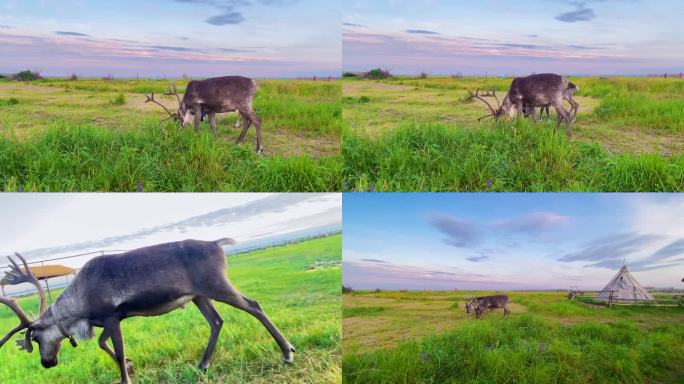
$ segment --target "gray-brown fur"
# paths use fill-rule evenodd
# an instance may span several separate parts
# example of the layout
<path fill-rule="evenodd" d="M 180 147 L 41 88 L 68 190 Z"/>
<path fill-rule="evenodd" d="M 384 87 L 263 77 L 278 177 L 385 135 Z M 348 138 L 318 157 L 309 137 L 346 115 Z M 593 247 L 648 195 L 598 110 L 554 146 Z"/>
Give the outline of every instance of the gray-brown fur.
<path fill-rule="evenodd" d="M 466 303 L 466 309 L 467 313 L 474 312 L 477 319 L 483 319 L 485 311 L 491 311 L 502 307 L 504 311 L 504 317 L 508 317 L 511 312 L 507 307 L 510 298 L 506 295 L 493 295 L 491 296 L 487 296 L 477 297 L 472 299 Z"/>
<path fill-rule="evenodd" d="M 556 129 L 560 126 L 561 121 L 565 121 L 566 128 L 566 132 L 569 138 L 572 136 L 571 121 L 570 115 L 563 105 L 563 102 L 569 82 L 565 77 L 555 74 L 548 73 L 544 74 L 537 74 L 513 79 L 510 88 L 499 109 L 498 114 L 507 114 L 512 117 L 518 114 L 523 114 L 523 105 L 529 105 L 532 119 L 536 123 L 538 122 L 535 107 L 540 107 L 548 104 L 554 107 L 559 117 L 557 122 Z"/>
<path fill-rule="evenodd" d="M 568 86 L 565 92 L 564 96 L 564 100 L 566 100 L 571 104 L 571 108 L 569 112 L 571 119 L 572 123 L 576 122 L 576 116 L 578 111 L 579 105 L 573 98 L 575 92 L 580 89 L 572 82 L 568 82 Z M 545 111 L 547 118 L 550 118 L 550 104 L 546 104 L 540 108 L 540 118 L 544 118 L 543 117 Z M 529 105 L 524 105 L 523 110 L 526 117 L 529 117 L 531 113 Z M 560 118 L 560 114 L 558 117 Z"/>
<path fill-rule="evenodd" d="M 281 334 L 268 318 L 257 302 L 245 297 L 231 285 L 226 276 L 226 259 L 220 244 L 233 242 L 229 238 L 215 241 L 190 240 L 161 244 L 134 250 L 121 254 L 96 257 L 86 264 L 58 298 L 38 319 L 28 324 L 27 338 L 39 345 L 42 365 L 47 368 L 55 366 L 62 341 L 67 337 L 87 338 L 93 336 L 93 327 L 104 328 L 97 344 L 119 365 L 122 383 L 128 384 L 133 370 L 133 364 L 126 358 L 120 324 L 126 318 L 137 316 L 157 316 L 174 310 L 191 301 L 196 305 L 211 327 L 210 338 L 198 368 L 207 370 L 223 321 L 214 307 L 213 300 L 225 303 L 247 312 L 259 320 L 270 333 L 281 349 L 285 362 L 291 362 L 295 349 Z M 108 339 L 112 339 L 113 351 L 107 343 Z M 66 335 L 59 329 L 60 324 Z"/>
<path fill-rule="evenodd" d="M 491 113 L 479 118 L 478 120 L 491 116 L 496 120 L 500 117 L 506 115 L 512 118 L 519 115 L 524 115 L 527 108 L 534 122 L 538 122 L 535 107 L 550 105 L 556 109 L 558 115 L 557 130 L 563 120 L 565 122 L 568 138 L 572 136 L 570 113 L 562 106 L 569 83 L 567 79 L 559 75 L 547 73 L 548 74 L 539 74 L 523 77 L 514 78 L 503 102 L 499 105 L 495 92 L 488 92 L 484 94 L 480 94 L 478 89 L 475 93 L 469 92 L 468 99 L 477 99 L 486 104 Z M 496 109 L 484 98 L 489 96 L 495 97 L 498 103 Z"/>
<path fill-rule="evenodd" d="M 238 144 L 242 142 L 251 124 L 254 124 L 256 131 L 256 152 L 263 153 L 263 147 L 261 133 L 261 122 L 254 110 L 252 104 L 258 87 L 254 80 L 240 76 L 225 76 L 200 80 L 194 80 L 189 82 L 179 108 L 179 113 L 184 125 L 188 125 L 194 116 L 195 131 L 199 129 L 202 111 L 207 113 L 212 130 L 216 135 L 216 113 L 221 113 L 238 111 L 243 125 L 243 129 L 236 142 Z"/>

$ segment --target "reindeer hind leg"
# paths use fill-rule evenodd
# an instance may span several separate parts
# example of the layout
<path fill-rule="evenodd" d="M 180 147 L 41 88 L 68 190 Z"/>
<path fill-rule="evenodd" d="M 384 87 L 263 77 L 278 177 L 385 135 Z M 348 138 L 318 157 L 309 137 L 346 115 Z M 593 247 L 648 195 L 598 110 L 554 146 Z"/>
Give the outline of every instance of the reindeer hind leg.
<path fill-rule="evenodd" d="M 245 114 L 252 123 L 254 124 L 256 132 L 256 150 L 257 154 L 262 154 L 264 149 L 262 142 L 262 137 L 261 133 L 262 129 L 261 125 L 261 121 L 254 111 L 250 105 L 245 112 Z"/>
<path fill-rule="evenodd" d="M 210 290 L 209 298 L 225 303 L 248 313 L 261 322 L 268 331 L 279 346 L 283 354 L 284 363 L 291 363 L 293 360 L 293 355 L 295 349 L 285 338 L 271 321 L 257 302 L 244 296 L 233 287 L 227 279 L 215 284 Z"/>
<path fill-rule="evenodd" d="M 241 119 L 244 120 L 244 117 L 243 117 L 241 112 L 238 109 L 237 114 L 237 116 L 236 121 L 234 127 L 236 129 L 238 129 L 240 127 L 241 123 Z"/>
<path fill-rule="evenodd" d="M 216 137 L 217 134 L 216 125 L 216 113 L 214 112 L 210 112 L 208 118 L 209 116 L 209 123 L 213 133 Z"/>
<path fill-rule="evenodd" d="M 193 301 L 209 324 L 211 331 L 209 340 L 202 359 L 198 367 L 201 370 L 207 370 L 210 364 L 211 359 L 223 324 L 223 320 L 219 313 L 217 312 L 210 299 L 200 297 L 196 297 Z"/>
<path fill-rule="evenodd" d="M 555 104 L 554 107 L 556 110 L 558 115 L 562 117 L 562 118 L 565 122 L 566 128 L 566 132 L 569 140 L 572 136 L 572 129 L 571 127 L 570 116 L 567 110 L 566 111 L 562 104 Z M 560 128 L 559 127 L 561 122 L 561 119 L 557 119 L 556 129 Z"/>
<path fill-rule="evenodd" d="M 235 144 L 239 144 L 243 142 L 245 136 L 248 131 L 249 127 L 252 123 L 251 119 L 245 114 L 240 110 L 239 112 L 242 118 L 242 121 L 243 129 L 238 138 Z"/>

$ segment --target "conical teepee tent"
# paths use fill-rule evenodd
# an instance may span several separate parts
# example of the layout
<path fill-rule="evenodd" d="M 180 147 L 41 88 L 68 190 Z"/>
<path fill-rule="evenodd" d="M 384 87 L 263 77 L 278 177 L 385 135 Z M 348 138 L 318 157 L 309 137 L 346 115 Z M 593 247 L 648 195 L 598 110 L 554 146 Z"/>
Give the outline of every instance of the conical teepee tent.
<path fill-rule="evenodd" d="M 611 292 L 612 290 L 612 300 L 629 301 L 643 301 L 654 300 L 654 297 L 645 290 L 627 269 L 626 265 L 623 265 L 619 272 L 618 272 L 598 295 L 599 299 L 609 300 Z"/>

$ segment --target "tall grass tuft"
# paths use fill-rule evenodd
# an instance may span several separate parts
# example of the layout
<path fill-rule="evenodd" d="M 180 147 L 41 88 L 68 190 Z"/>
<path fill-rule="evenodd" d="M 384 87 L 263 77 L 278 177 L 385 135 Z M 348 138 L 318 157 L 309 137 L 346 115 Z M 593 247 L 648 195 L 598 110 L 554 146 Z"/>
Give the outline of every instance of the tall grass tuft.
<path fill-rule="evenodd" d="M 400 124 L 398 128 L 377 138 L 369 138 L 348 129 L 344 131 L 343 150 L 345 161 L 343 180 L 348 190 L 405 191 L 668 191 L 678 191 L 684 189 L 684 156 L 663 157 L 657 154 L 634 155 L 630 154 L 612 155 L 598 144 L 570 143 L 562 129 L 557 132 L 548 124 L 535 125 L 528 121 L 518 120 L 511 123 L 499 123 L 490 130 L 460 129 L 448 125 L 408 121 Z"/>
<path fill-rule="evenodd" d="M 124 93 L 118 93 L 110 102 L 111 104 L 117 106 L 123 105 L 126 103 L 126 99 Z"/>
<path fill-rule="evenodd" d="M 522 383 L 565 383 L 569 384 L 600 383 L 669 383 L 674 379 L 673 372 L 678 372 L 684 361 L 684 328 L 677 325 L 660 326 L 647 332 L 627 322 L 603 324 L 594 322 L 565 325 L 534 315 L 524 314 L 507 320 L 496 318 L 468 322 L 456 331 L 402 344 L 397 348 L 361 354 L 345 354 L 343 365 L 344 381 L 348 383 Z"/>
<path fill-rule="evenodd" d="M 251 145 L 237 145 L 220 141 L 206 131 L 196 134 L 193 130 L 181 128 L 171 123 L 160 127 L 158 120 L 147 118 L 140 121 L 140 129 L 116 131 L 89 125 L 74 126 L 63 122 L 55 122 L 51 127 L 24 140 L 9 138 L 0 141 L 0 189 L 7 191 L 136 191 L 140 180 L 147 191 L 338 191 L 341 171 L 341 159 L 334 157 L 315 159 L 306 156 L 282 157 L 261 157 L 255 154 Z"/>

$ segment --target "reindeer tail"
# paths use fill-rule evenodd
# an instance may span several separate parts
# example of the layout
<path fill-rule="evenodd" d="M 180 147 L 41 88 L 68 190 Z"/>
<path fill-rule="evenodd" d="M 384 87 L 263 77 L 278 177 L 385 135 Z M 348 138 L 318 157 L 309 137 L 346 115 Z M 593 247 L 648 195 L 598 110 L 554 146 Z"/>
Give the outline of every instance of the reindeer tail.
<path fill-rule="evenodd" d="M 232 245 L 236 244 L 236 241 L 234 239 L 230 238 L 222 238 L 220 239 L 212 241 L 219 246 L 224 245 Z"/>

